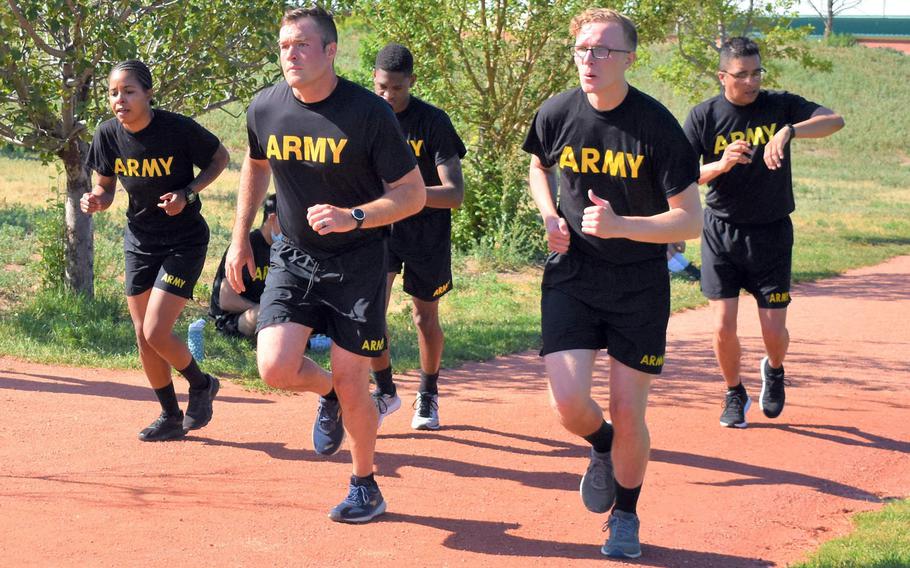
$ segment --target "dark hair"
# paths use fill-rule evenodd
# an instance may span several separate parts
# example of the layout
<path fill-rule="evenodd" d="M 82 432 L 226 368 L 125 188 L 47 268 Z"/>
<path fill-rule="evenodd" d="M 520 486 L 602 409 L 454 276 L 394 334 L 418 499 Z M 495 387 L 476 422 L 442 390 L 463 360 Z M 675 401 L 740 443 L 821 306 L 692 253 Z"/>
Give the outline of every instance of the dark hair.
<path fill-rule="evenodd" d="M 332 14 L 321 7 L 315 5 L 308 8 L 290 8 L 285 11 L 280 23 L 281 26 L 291 23 L 304 18 L 311 18 L 316 24 L 320 31 L 324 47 L 331 43 L 337 43 L 338 36 L 337 31 Z"/>
<path fill-rule="evenodd" d="M 142 61 L 134 59 L 118 62 L 112 69 L 109 76 L 117 72 L 124 71 L 129 73 L 133 76 L 143 89 L 147 91 L 153 89 L 153 82 L 151 73 L 147 65 Z M 154 98 L 150 102 L 151 106 L 155 104 Z"/>
<path fill-rule="evenodd" d="M 410 51 L 403 45 L 396 43 L 389 43 L 379 51 L 376 57 L 374 68 L 380 70 L 391 72 L 399 72 L 409 76 L 413 74 L 413 57 Z"/>
<path fill-rule="evenodd" d="M 277 195 L 273 193 L 268 195 L 265 199 L 263 203 L 263 214 L 262 223 L 266 222 L 270 214 L 276 213 L 277 209 Z"/>
<path fill-rule="evenodd" d="M 759 46 L 750 38 L 741 36 L 728 38 L 722 45 L 720 51 L 719 65 L 722 70 L 731 59 L 755 56 L 760 56 Z"/>

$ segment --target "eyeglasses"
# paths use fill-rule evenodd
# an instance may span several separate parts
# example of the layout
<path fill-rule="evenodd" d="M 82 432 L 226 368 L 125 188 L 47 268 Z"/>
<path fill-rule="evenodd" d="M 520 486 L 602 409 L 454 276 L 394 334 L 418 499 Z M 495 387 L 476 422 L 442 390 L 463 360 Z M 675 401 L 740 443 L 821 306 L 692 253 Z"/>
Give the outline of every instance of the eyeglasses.
<path fill-rule="evenodd" d="M 574 58 L 583 59 L 589 51 L 590 51 L 594 59 L 602 60 L 610 58 L 611 54 L 615 52 L 620 53 L 633 53 L 629 50 L 615 49 L 602 46 L 593 46 L 589 47 L 579 46 L 573 46 L 570 48 Z"/>
<path fill-rule="evenodd" d="M 757 70 L 750 72 L 745 71 L 733 74 L 723 70 L 719 71 L 726 74 L 738 81 L 743 81 L 748 79 L 761 80 L 766 74 L 768 70 L 762 68 L 757 69 Z"/>

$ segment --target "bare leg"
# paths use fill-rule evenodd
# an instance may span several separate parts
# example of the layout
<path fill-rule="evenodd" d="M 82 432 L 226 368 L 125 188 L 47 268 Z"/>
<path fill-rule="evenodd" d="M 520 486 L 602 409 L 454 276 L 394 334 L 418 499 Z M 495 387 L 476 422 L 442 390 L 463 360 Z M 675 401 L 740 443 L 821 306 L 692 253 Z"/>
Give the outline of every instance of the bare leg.
<path fill-rule="evenodd" d="M 714 327 L 713 344 L 715 355 L 726 383 L 729 388 L 735 387 L 740 384 L 740 368 L 741 348 L 737 333 L 738 298 L 727 298 L 729 299 L 713 300 L 709 301 L 714 314 Z"/>

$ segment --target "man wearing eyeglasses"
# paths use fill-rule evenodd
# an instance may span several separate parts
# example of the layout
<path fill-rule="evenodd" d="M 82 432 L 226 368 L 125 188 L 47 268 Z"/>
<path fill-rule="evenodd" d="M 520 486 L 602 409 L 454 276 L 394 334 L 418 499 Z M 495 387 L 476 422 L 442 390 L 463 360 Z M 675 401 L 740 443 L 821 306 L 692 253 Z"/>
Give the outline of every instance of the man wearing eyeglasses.
<path fill-rule="evenodd" d="M 551 402 L 564 428 L 592 444 L 589 466 L 579 485 L 583 503 L 592 512 L 605 513 L 613 509 L 607 523 L 610 535 L 601 552 L 607 556 L 634 558 L 641 555 L 636 508 L 648 461 L 650 439 L 644 416 L 651 379 L 662 370 L 670 305 L 670 289 L 665 257 L 666 243 L 694 238 L 701 229 L 701 208 L 697 191 L 698 161 L 674 116 L 657 101 L 626 83 L 625 72 L 634 62 L 638 35 L 632 21 L 611 9 L 589 9 L 574 18 L 569 29 L 575 40 L 571 49 L 581 86 L 554 96 L 541 105 L 522 148 L 532 155 L 529 174 L 530 190 L 543 219 L 551 252 L 542 281 L 542 350 L 549 380 Z M 608 349 L 611 424 L 605 421 L 601 406 L 591 397 L 593 367 L 599 350 Z M 559 198 L 556 206 L 557 174 Z"/>
<path fill-rule="evenodd" d="M 821 138 L 835 133 L 845 125 L 842 116 L 792 93 L 761 90 L 764 72 L 757 43 L 743 36 L 727 39 L 721 46 L 718 77 L 723 93 L 692 108 L 683 129 L 702 161 L 699 182 L 708 184 L 702 244 L 702 289 L 714 312 L 713 348 L 727 387 L 724 407 L 720 420 L 720 426 L 746 428 L 746 413 L 752 403 L 740 379 L 741 349 L 737 334 L 738 296 L 743 288 L 756 298 L 766 353 L 758 366 L 762 381 L 760 407 L 767 418 L 776 418 L 783 410 L 785 400 L 783 363 L 789 342 L 786 320 L 790 289 L 793 228 L 789 215 L 795 209 L 790 162 L 790 144 L 794 138 Z"/>

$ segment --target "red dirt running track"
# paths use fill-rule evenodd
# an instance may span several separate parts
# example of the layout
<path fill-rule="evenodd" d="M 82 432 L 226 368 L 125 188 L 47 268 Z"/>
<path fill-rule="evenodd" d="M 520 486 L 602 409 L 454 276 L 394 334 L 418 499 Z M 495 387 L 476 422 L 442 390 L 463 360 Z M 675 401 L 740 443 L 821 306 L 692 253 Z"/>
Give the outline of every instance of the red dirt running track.
<path fill-rule="evenodd" d="M 141 444 L 135 434 L 158 413 L 150 390 L 139 372 L 49 367 L 0 358 L 0 566 L 287 566 L 602 566 L 603 517 L 586 512 L 576 492 L 588 450 L 560 428 L 548 405 L 541 359 L 530 352 L 444 372 L 441 413 L 444 429 L 436 433 L 411 432 L 408 406 L 386 420 L 380 434 L 376 472 L 390 511 L 366 527 L 331 523 L 325 514 L 346 495 L 350 456 L 346 448 L 330 459 L 313 454 L 310 436 L 316 397 L 261 395 L 224 383 L 211 425 L 179 443 Z M 649 415 L 654 450 L 640 505 L 644 566 L 776 566 L 798 561 L 822 542 L 850 531 L 852 513 L 880 508 L 885 498 L 910 496 L 910 365 L 910 256 L 829 280 L 797 287 L 790 312 L 791 350 L 786 366 L 792 382 L 784 415 L 771 422 L 753 405 L 747 430 L 723 429 L 718 424 L 723 389 L 710 348 L 711 314 L 702 308 L 672 317 L 667 367 L 654 386 Z M 760 342 L 753 300 L 744 297 L 740 314 L 747 389 L 758 398 Z M 398 389 L 411 400 L 416 382 L 413 376 L 404 378 Z M 602 364 L 595 392 L 605 406 L 607 395 Z"/>

